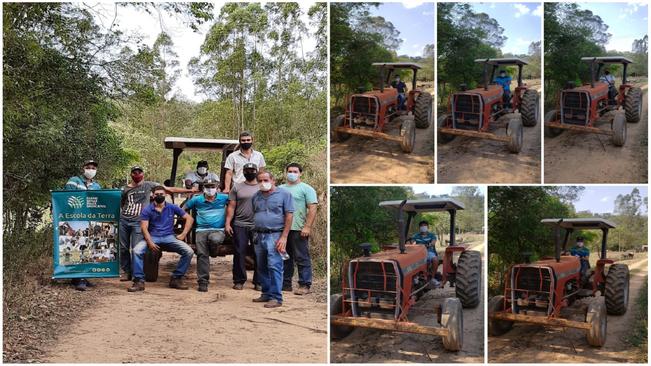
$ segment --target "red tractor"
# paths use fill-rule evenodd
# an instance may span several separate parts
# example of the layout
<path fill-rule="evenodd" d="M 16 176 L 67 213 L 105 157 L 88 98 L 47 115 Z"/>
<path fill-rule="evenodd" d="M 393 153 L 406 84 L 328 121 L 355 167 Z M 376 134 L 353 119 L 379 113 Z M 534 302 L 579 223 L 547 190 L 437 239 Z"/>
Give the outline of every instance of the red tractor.
<path fill-rule="evenodd" d="M 523 143 L 523 126 L 532 127 L 538 124 L 540 117 L 540 99 L 537 91 L 529 88 L 522 82 L 522 70 L 526 62 L 516 58 L 498 58 L 496 59 L 478 59 L 474 62 L 483 64 L 483 86 L 469 90 L 462 84 L 460 90 L 451 95 L 448 102 L 448 113 L 438 117 L 438 141 L 442 143 L 448 143 L 458 136 L 474 137 L 506 142 L 510 152 L 517 153 L 521 151 Z M 498 68 L 514 65 L 518 67 L 517 86 L 512 94 L 505 93 L 504 88 L 498 84 L 494 80 Z M 506 127 L 506 135 L 499 135 L 494 132 L 501 127 Z"/>
<path fill-rule="evenodd" d="M 463 343 L 463 316 L 462 307 L 473 308 L 479 304 L 481 291 L 481 253 L 455 244 L 455 212 L 464 208 L 461 203 L 452 199 L 420 199 L 381 202 L 380 206 L 397 210 L 399 234 L 399 245 L 383 246 L 381 252 L 371 254 L 371 244 L 361 244 L 365 255 L 348 261 L 341 269 L 343 294 L 332 295 L 330 304 L 331 324 L 331 338 L 336 339 L 345 337 L 356 327 L 441 336 L 446 350 L 460 351 Z M 445 249 L 441 267 L 436 262 L 428 263 L 426 246 L 418 244 L 407 244 L 410 224 L 419 212 L 447 211 L 450 215 L 450 244 Z M 447 298 L 434 309 L 439 326 L 427 326 L 408 321 L 408 315 L 411 307 L 429 290 L 443 287 L 447 283 L 456 289 L 456 298 Z"/>
<path fill-rule="evenodd" d="M 545 136 L 552 138 L 557 136 L 566 130 L 610 135 L 614 146 L 624 146 L 626 138 L 626 126 L 627 122 L 635 123 L 641 120 L 643 104 L 643 94 L 641 88 L 633 86 L 627 83 L 627 67 L 632 61 L 624 57 L 618 56 L 611 56 L 607 57 L 584 57 L 580 60 L 590 63 L 590 83 L 576 88 L 573 82 L 568 82 L 565 88 L 561 91 L 557 108 L 546 113 L 545 118 Z M 617 91 L 613 82 L 609 82 L 602 74 L 602 69 L 609 64 L 623 64 L 622 83 Z M 607 121 L 610 125 L 610 129 L 599 128 L 596 124 Z M 602 117 L 606 117 L 605 121 Z"/>
<path fill-rule="evenodd" d="M 352 95 L 348 97 L 345 113 L 336 117 L 332 127 L 332 140 L 336 142 L 342 142 L 346 140 L 352 135 L 389 140 L 399 142 L 403 152 L 412 153 L 414 146 L 416 133 L 415 128 L 428 128 L 432 118 L 432 95 L 416 87 L 417 70 L 421 68 L 418 64 L 397 62 L 395 63 L 373 63 L 372 65 L 380 68 L 380 85 L 379 89 Z M 404 111 L 399 108 L 398 91 L 389 85 L 395 70 L 411 69 L 413 73 L 411 89 L 407 92 Z M 386 133 L 387 126 L 391 121 L 400 124 L 400 136 Z"/>
<path fill-rule="evenodd" d="M 629 270 L 626 264 L 617 264 L 606 256 L 606 249 L 608 230 L 616 227 L 610 221 L 598 218 L 572 218 L 570 219 L 543 219 L 542 223 L 553 227 L 555 236 L 555 257 L 544 257 L 536 262 L 512 265 L 506 275 L 504 295 L 495 296 L 490 299 L 488 306 L 489 317 L 488 331 L 491 336 L 499 336 L 510 330 L 514 322 L 518 322 L 583 329 L 587 332 L 587 341 L 592 346 L 600 347 L 605 344 L 606 334 L 607 314 L 620 315 L 626 312 L 629 299 Z M 594 269 L 589 269 L 589 262 L 584 262 L 584 272 L 580 263 L 588 259 L 571 255 L 567 250 L 568 240 L 573 231 L 596 229 L 602 231 L 602 242 L 600 256 Z M 584 317 L 585 321 L 572 320 L 567 318 L 578 313 Z M 583 298 L 594 298 L 587 304 L 577 302 Z M 561 230 L 564 230 L 564 239 L 561 244 Z"/>

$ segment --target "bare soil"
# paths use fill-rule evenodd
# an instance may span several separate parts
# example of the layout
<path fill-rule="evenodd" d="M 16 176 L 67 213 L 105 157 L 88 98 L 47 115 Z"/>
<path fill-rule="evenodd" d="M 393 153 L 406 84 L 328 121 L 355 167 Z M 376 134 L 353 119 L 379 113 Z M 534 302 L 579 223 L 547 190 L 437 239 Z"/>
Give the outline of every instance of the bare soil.
<path fill-rule="evenodd" d="M 648 272 L 648 258 L 644 256 L 627 262 L 631 271 L 630 284 L 630 297 L 628 310 L 624 315 L 618 316 L 608 315 L 606 344 L 600 348 L 591 347 L 587 343 L 584 332 L 580 330 L 549 327 L 525 324 L 515 324 L 512 330 L 499 337 L 488 336 L 489 363 L 627 363 L 636 362 L 636 350 L 626 341 L 635 322 L 635 300 L 638 296 Z"/>
<path fill-rule="evenodd" d="M 554 138 L 545 138 L 544 160 L 545 168 L 544 183 L 647 183 L 648 179 L 647 165 L 648 143 L 648 115 L 647 94 L 648 86 L 646 82 L 636 85 L 642 87 L 644 93 L 643 104 L 643 115 L 639 123 L 627 123 L 627 138 L 624 146 L 618 148 L 612 144 L 608 136 L 570 131 L 566 131 Z M 604 116 L 600 121 L 607 123 L 612 116 L 612 112 Z M 608 127 L 602 124 L 601 128 Z"/>
<path fill-rule="evenodd" d="M 541 183 L 541 123 L 533 127 L 523 127 L 523 148 L 518 154 L 510 153 L 507 148 L 506 143 L 484 139 L 456 136 L 454 140 L 448 143 L 437 142 L 437 154 L 438 170 L 437 183 L 483 183 L 488 184 L 511 183 Z M 541 88 L 540 80 L 524 80 L 530 87 L 540 92 Z M 506 135 L 506 127 L 496 130 L 497 135 Z M 438 112 L 437 117 L 442 114 Z"/>
<path fill-rule="evenodd" d="M 147 283 L 145 293 L 127 293 L 128 282 L 120 282 L 116 279 L 96 280 L 98 287 L 87 292 L 102 293 L 94 304 L 83 309 L 61 323 L 61 330 L 39 360 L 43 362 L 68 363 L 78 362 L 85 363 L 169 363 L 173 362 L 202 363 L 286 363 L 290 362 L 325 363 L 327 339 L 326 287 L 324 281 L 315 282 L 312 295 L 300 296 L 285 292 L 283 307 L 269 310 L 251 300 L 259 295 L 248 282 L 243 291 L 232 290 L 231 257 L 211 259 L 211 283 L 207 294 L 196 291 L 196 268 L 194 262 L 187 275 L 191 288 L 187 291 L 168 289 L 169 276 L 177 261 L 177 255 L 165 252 L 161 262 L 160 276 L 157 283 Z"/>
<path fill-rule="evenodd" d="M 331 341 L 330 345 L 331 363 L 480 363 L 484 363 L 484 303 L 483 299 L 475 309 L 463 309 L 464 337 L 464 342 L 462 350 L 458 352 L 450 352 L 445 350 L 440 337 L 401 333 L 394 333 L 375 330 L 358 328 L 345 338 L 337 341 Z M 437 326 L 434 306 L 449 297 L 455 297 L 455 290 L 446 286 L 444 289 L 430 291 L 419 300 L 411 309 L 409 320 L 424 325 Z M 484 259 L 484 251 L 483 238 L 480 242 L 470 244 L 471 249 L 480 251 Z"/>

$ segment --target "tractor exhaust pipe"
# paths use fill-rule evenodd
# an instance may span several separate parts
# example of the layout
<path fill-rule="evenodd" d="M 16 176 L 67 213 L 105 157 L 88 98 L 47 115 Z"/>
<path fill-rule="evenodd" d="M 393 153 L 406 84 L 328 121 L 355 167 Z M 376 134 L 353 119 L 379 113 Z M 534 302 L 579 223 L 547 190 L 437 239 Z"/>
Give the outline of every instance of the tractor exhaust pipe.
<path fill-rule="evenodd" d="M 602 237 L 601 254 L 601 258 L 599 259 L 605 259 L 607 258 L 606 255 L 607 250 L 606 245 L 607 243 L 608 229 L 602 229 Z"/>
<path fill-rule="evenodd" d="M 452 209 L 453 210 L 449 210 L 450 216 L 450 235 L 449 246 L 455 246 L 455 224 L 456 210 Z"/>
<path fill-rule="evenodd" d="M 488 86 L 489 82 L 488 77 L 488 69 L 487 71 L 488 65 L 488 60 L 487 58 L 485 63 L 484 61 L 483 79 L 484 83 L 484 90 L 488 91 Z"/>
<path fill-rule="evenodd" d="M 555 250 L 555 256 L 556 262 L 560 262 L 561 250 L 560 226 L 560 224 L 562 221 L 561 219 L 554 227 Z"/>
<path fill-rule="evenodd" d="M 407 201 L 408 200 L 404 200 L 400 203 L 398 215 L 399 233 L 399 245 L 400 253 L 403 254 L 406 252 L 405 242 L 406 242 L 404 213 L 403 208 Z"/>

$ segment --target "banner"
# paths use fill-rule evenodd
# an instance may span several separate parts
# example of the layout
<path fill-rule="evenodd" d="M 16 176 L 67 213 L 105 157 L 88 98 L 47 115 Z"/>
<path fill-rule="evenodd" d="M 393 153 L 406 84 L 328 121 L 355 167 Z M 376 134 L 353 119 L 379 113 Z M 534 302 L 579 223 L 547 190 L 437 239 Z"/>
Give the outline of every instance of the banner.
<path fill-rule="evenodd" d="M 119 277 L 118 259 L 119 255 L 119 225 L 121 190 L 65 190 L 63 191 L 52 191 L 52 204 L 54 235 L 54 248 L 53 255 L 54 271 L 53 278 L 57 279 L 72 278 Z"/>

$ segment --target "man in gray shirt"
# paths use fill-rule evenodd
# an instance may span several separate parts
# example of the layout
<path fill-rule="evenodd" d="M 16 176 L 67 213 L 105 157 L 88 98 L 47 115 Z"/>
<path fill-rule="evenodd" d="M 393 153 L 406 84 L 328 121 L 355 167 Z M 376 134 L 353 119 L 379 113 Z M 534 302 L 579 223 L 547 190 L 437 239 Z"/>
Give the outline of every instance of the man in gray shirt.
<path fill-rule="evenodd" d="M 252 247 L 254 240 L 254 213 L 251 200 L 254 195 L 259 191 L 257 180 L 257 166 L 253 163 L 247 163 L 243 167 L 244 182 L 235 184 L 229 193 L 229 203 L 227 209 L 225 228 L 226 233 L 232 236 L 235 249 L 232 272 L 233 272 L 233 289 L 242 290 L 247 278 L 245 261 L 247 253 L 251 253 L 254 260 L 254 273 L 252 282 L 255 290 L 261 290 L 258 280 L 257 268 L 255 262 L 255 254 Z"/>

